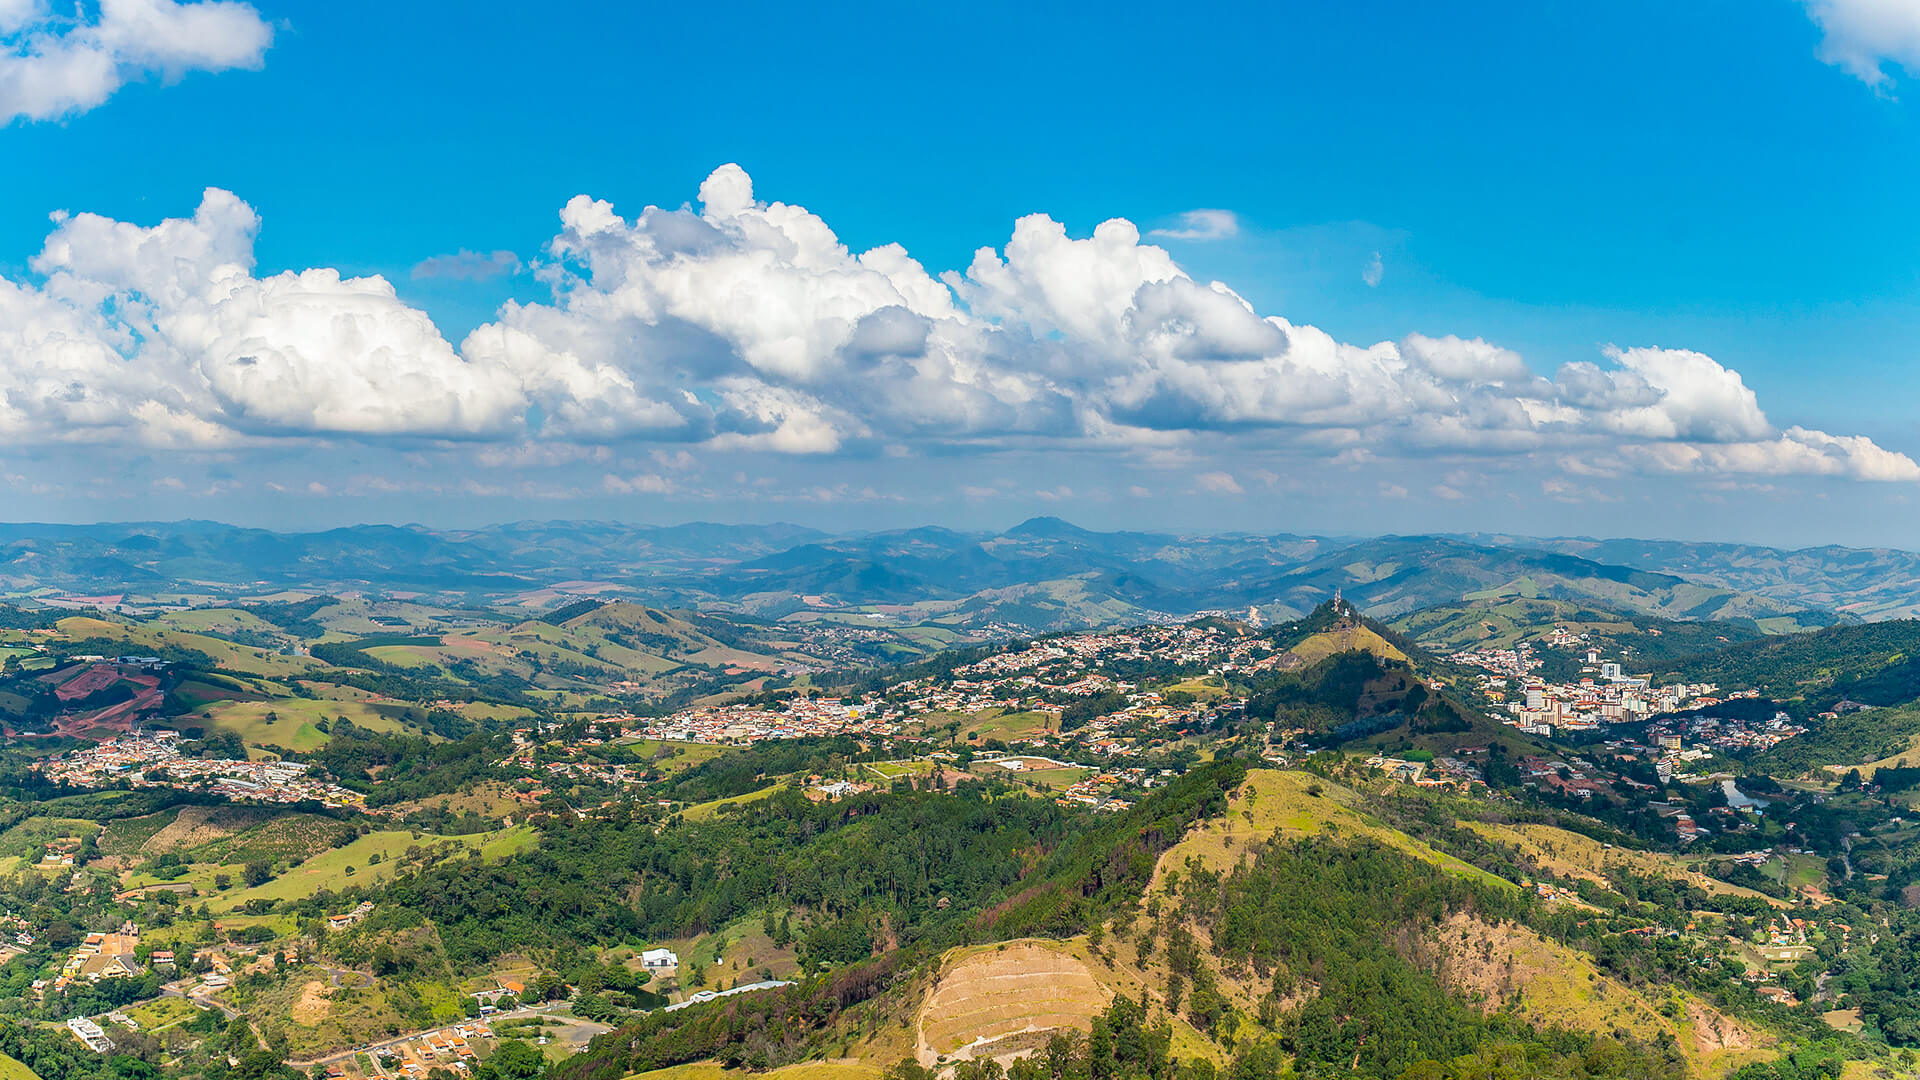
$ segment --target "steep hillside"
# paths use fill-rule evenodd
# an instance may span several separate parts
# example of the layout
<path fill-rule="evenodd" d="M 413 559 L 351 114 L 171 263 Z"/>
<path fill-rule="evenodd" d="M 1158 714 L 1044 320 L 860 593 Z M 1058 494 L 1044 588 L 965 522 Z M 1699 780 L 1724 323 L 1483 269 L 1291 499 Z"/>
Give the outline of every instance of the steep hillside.
<path fill-rule="evenodd" d="M 1757 688 L 1774 697 L 1800 699 L 1822 707 L 1843 697 L 1871 705 L 1890 706 L 1920 698 L 1920 621 L 1902 620 L 1871 624 L 1834 627 L 1805 634 L 1759 640 L 1672 662 L 1671 672 L 1693 679 Z"/>
<path fill-rule="evenodd" d="M 1316 747 L 1420 747 L 1445 752 L 1455 745 L 1500 743 L 1515 746 L 1531 745 L 1516 730 L 1491 721 L 1456 692 L 1458 673 L 1387 627 L 1355 612 L 1351 605 L 1326 604 L 1300 620 L 1277 628 L 1269 635 L 1275 647 L 1283 650 L 1273 673 L 1250 678 L 1245 713 L 1254 722 L 1271 722 L 1277 735 L 1297 733 Z"/>
<path fill-rule="evenodd" d="M 1017 1048 L 1032 1048 L 1032 1036 L 1062 1030 L 1090 1031 L 1092 1019 L 1106 1009 L 1116 992 L 1100 980 L 1087 962 L 1052 941 L 1026 940 L 960 950 L 943 960 L 933 985 L 916 1015 L 916 1058 L 929 1068 L 950 1057 L 993 1057 Z"/>
<path fill-rule="evenodd" d="M 1113 1055 L 1116 1075 L 1158 1076 L 1151 1063 L 1169 1057 L 1243 1075 L 1483 1076 L 1712 1077 L 1775 1057 L 1809 1030 L 1775 1013 L 1724 965 L 1698 966 L 1740 935 L 1748 911 L 1772 912 L 1768 902 L 1643 851 L 1625 862 L 1600 857 L 1578 866 L 1579 896 L 1549 866 L 1549 853 L 1571 834 L 1471 821 L 1484 835 L 1421 811 L 1363 771 L 1334 776 L 1262 768 L 1243 773 L 1224 764 L 1199 772 L 1127 815 L 1089 823 L 1081 836 L 1035 861 L 992 902 L 952 924 L 961 940 L 937 951 L 888 950 L 817 982 L 700 1014 L 651 1016 L 605 1038 L 561 1069 L 562 1080 L 591 1080 L 699 1058 L 773 1067 L 816 1054 L 900 1072 L 899 1058 L 957 1077 L 1075 1075 Z M 1676 888 L 1702 888 L 1682 909 L 1647 897 L 1669 873 Z M 805 1015 L 823 1026 L 810 1038 L 797 1026 Z M 1647 934 L 1647 923 L 1674 927 L 1671 936 Z M 1396 820 L 1424 822 L 1417 837 Z"/>
<path fill-rule="evenodd" d="M 1152 886 L 1164 889 L 1168 873 L 1200 870 L 1223 872 L 1247 859 L 1249 846 L 1270 839 L 1290 840 L 1328 835 L 1363 839 L 1402 853 L 1439 870 L 1498 887 L 1512 887 L 1469 863 L 1443 853 L 1389 825 L 1364 809 L 1362 797 L 1355 790 L 1325 777 L 1296 770 L 1256 770 L 1248 773 L 1244 784 L 1230 793 L 1224 812 L 1201 822 L 1158 859 Z"/>
<path fill-rule="evenodd" d="M 1363 809 L 1363 796 L 1327 778 L 1296 772 L 1254 771 L 1231 797 L 1226 812 L 1202 824 L 1160 858 L 1153 889 L 1142 900 L 1137 919 L 1175 910 L 1193 920 L 1168 926 L 1165 914 L 1156 919 L 1168 944 L 1163 954 L 1119 944 L 1113 952 L 1143 956 L 1149 982 L 1165 989 L 1156 999 L 1178 1013 L 1182 983 L 1190 985 L 1192 1013 L 1207 1015 L 1206 993 L 1247 1005 L 1234 1036 L 1247 1039 L 1256 1025 L 1294 1033 L 1324 1020 L 1323 1004 L 1349 993 L 1341 967 L 1404 964 L 1407 984 L 1367 991 L 1428 1013 L 1424 1033 L 1445 1029 L 1444 1006 L 1416 984 L 1463 997 L 1486 1015 L 1510 1016 L 1532 1025 L 1607 1037 L 1630 1031 L 1634 1039 L 1677 1046 L 1686 1075 L 1712 1076 L 1745 1062 L 1769 1057 L 1776 1038 L 1690 994 L 1634 986 L 1597 968 L 1594 959 L 1513 918 L 1508 904 L 1520 896 L 1514 885 L 1395 829 Z M 1440 888 L 1432 901 L 1450 911 L 1431 921 L 1384 899 L 1376 874 L 1420 873 L 1414 867 L 1430 867 L 1459 882 L 1458 888 Z M 1324 926 L 1330 940 L 1318 947 L 1267 924 L 1248 923 L 1234 904 L 1263 903 L 1272 920 Z M 1393 1054 L 1341 1020 L 1327 1033 L 1379 1068 Z M 1372 925 L 1399 943 L 1384 953 L 1354 934 Z M 1201 960 L 1182 960 L 1178 954 L 1184 932 L 1199 941 Z M 1377 1040 L 1409 1037 L 1377 1019 L 1366 1024 Z M 1318 883 L 1307 885 L 1295 875 L 1317 866 Z M 1252 970 L 1231 962 L 1243 948 L 1250 951 Z M 1287 896 L 1254 899 L 1280 883 Z M 1293 966 L 1310 960 L 1312 973 Z"/>

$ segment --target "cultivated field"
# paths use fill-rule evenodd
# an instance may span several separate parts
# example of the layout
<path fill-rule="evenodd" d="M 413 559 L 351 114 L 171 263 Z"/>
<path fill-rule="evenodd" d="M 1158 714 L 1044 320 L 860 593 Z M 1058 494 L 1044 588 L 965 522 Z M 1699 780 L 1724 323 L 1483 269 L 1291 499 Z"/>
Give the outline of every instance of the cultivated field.
<path fill-rule="evenodd" d="M 898 761 L 861 763 L 861 769 L 885 781 L 890 781 L 904 777 L 929 775 L 933 770 L 934 762 L 930 760 L 902 760 Z"/>
<path fill-rule="evenodd" d="M 92 820 L 45 817 L 31 817 L 23 820 L 0 835 L 0 855 L 23 856 L 35 847 L 57 839 L 78 839 L 98 833 L 100 826 Z"/>
<path fill-rule="evenodd" d="M 688 821 L 702 821 L 710 819 L 724 806 L 737 806 L 763 799 L 771 795 L 783 786 L 779 781 L 764 788 L 739 795 L 693 805 L 683 810 L 681 816 Z"/>

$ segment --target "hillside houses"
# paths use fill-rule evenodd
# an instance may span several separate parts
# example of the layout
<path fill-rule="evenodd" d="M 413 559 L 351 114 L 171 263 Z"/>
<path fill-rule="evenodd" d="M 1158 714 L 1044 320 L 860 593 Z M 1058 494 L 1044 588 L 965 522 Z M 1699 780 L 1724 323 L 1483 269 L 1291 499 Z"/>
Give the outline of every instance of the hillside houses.
<path fill-rule="evenodd" d="M 366 918 L 374 908 L 374 904 L 370 901 L 362 901 L 349 911 L 344 913 L 328 916 L 327 926 L 330 931 L 344 930 L 357 924 Z"/>
<path fill-rule="evenodd" d="M 308 763 L 271 760 L 260 761 L 187 757 L 178 753 L 179 732 L 163 730 L 130 734 L 91 746 L 71 750 L 35 765 L 36 769 L 54 781 L 78 787 L 107 787 L 123 782 L 133 787 L 195 787 L 236 800 L 284 805 L 312 801 L 339 808 L 363 806 L 364 796 L 337 785 L 310 777 Z"/>
<path fill-rule="evenodd" d="M 128 921 L 118 931 L 109 933 L 97 932 L 87 934 L 50 985 L 56 992 L 79 980 L 98 982 L 105 979 L 129 977 L 142 974 L 144 969 L 136 957 L 139 944 L 139 927 Z"/>

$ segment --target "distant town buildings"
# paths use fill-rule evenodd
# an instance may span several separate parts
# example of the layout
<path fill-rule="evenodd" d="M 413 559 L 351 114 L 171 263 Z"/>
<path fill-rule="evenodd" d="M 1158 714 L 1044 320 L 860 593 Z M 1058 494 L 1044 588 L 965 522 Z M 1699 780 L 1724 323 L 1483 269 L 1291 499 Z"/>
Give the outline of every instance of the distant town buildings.
<path fill-rule="evenodd" d="M 282 804 L 316 802 L 335 807 L 363 806 L 364 797 L 341 786 L 307 776 L 310 766 L 304 762 L 266 761 L 187 757 L 179 753 L 179 732 L 161 730 L 125 735 L 88 747 L 72 750 L 35 765 L 48 779 L 79 787 L 105 787 L 123 782 L 133 787 L 180 787 L 201 789 L 236 800 Z"/>

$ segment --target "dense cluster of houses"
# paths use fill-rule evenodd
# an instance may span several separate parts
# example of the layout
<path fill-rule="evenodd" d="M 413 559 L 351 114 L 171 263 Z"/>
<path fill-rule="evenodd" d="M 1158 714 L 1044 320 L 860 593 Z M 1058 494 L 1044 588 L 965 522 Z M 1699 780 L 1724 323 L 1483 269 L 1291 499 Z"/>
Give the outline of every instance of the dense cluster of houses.
<path fill-rule="evenodd" d="M 1453 654 L 1451 660 L 1480 670 L 1479 685 L 1486 698 L 1505 712 L 1491 717 L 1531 734 L 1544 736 L 1601 729 L 1603 725 L 1643 722 L 1660 715 L 1644 736 L 1652 757 L 1660 759 L 1663 779 L 1687 762 L 1709 756 L 1714 751 L 1745 753 L 1766 749 L 1805 730 L 1781 712 L 1761 721 L 1747 717 L 1748 710 L 1731 708 L 1717 714 L 1716 707 L 1759 696 L 1751 690 L 1724 693 L 1713 683 L 1678 683 L 1656 687 L 1649 677 L 1627 673 L 1620 662 L 1605 659 L 1580 636 L 1557 626 L 1547 644 L 1585 650 L 1585 661 L 1576 682 L 1552 682 L 1533 673 L 1544 664 L 1527 641 L 1508 649 L 1469 650 Z M 1616 749 L 1634 750 L 1630 739 L 1607 744 Z M 1580 795 L 1580 784 L 1568 790 Z"/>
<path fill-rule="evenodd" d="M 364 803 L 363 795 L 307 775 L 310 765 L 300 762 L 188 757 L 179 752 L 179 732 L 160 730 L 130 734 L 63 753 L 34 766 L 51 780 L 79 787 L 102 787 L 124 782 L 133 787 L 178 787 L 202 789 L 240 801 L 285 804 L 316 802 L 335 807 L 357 807 Z"/>
<path fill-rule="evenodd" d="M 109 933 L 88 933 L 50 985 L 54 991 L 62 990 L 77 980 L 96 982 L 105 979 L 138 976 L 145 970 L 137 958 L 139 942 L 139 927 L 128 921 L 118 931 Z"/>
<path fill-rule="evenodd" d="M 459 1074 L 469 1073 L 478 1062 L 478 1040 L 494 1038 L 494 1034 L 487 1020 L 482 1018 L 424 1032 L 380 1049 L 379 1056 L 391 1060 L 390 1071 L 394 1074 L 422 1080 L 434 1069 L 447 1069 Z M 328 1078 L 345 1077 L 345 1066 L 336 1064 L 327 1069 Z"/>
<path fill-rule="evenodd" d="M 652 738 L 711 743 L 743 744 L 763 740 L 846 734 L 893 735 L 898 729 L 898 717 L 888 718 L 883 711 L 835 698 L 795 698 L 782 703 L 780 708 L 747 704 L 708 705 L 689 708 L 645 725 L 645 734 Z"/>
<path fill-rule="evenodd" d="M 1620 662 L 1603 660 L 1597 649 L 1588 648 L 1580 679 L 1574 682 L 1553 682 L 1531 673 L 1542 664 L 1524 641 L 1512 649 L 1464 651 L 1451 656 L 1454 662 L 1480 669 L 1479 685 L 1488 700 L 1501 707 L 1507 715 L 1494 717 L 1531 733 L 1551 735 L 1558 731 L 1592 730 L 1604 724 L 1635 722 L 1683 708 L 1720 704 L 1714 683 L 1684 683 L 1656 686 L 1646 677 L 1627 673 Z"/>

